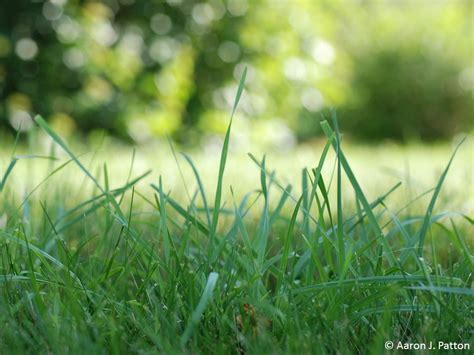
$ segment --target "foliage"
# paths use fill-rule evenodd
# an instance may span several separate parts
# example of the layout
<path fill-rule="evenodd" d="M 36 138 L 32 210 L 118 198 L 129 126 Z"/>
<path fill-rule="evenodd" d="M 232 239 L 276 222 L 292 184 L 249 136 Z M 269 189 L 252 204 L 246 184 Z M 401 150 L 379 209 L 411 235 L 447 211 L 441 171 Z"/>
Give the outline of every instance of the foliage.
<path fill-rule="evenodd" d="M 248 94 L 242 105 L 241 115 L 247 124 L 239 130 L 248 137 L 255 129 L 260 135 L 269 131 L 290 132 L 282 137 L 272 137 L 276 144 L 292 144 L 296 138 L 303 140 L 321 133 L 319 126 L 321 113 L 328 107 L 336 107 L 343 113 L 342 127 L 350 133 L 366 139 L 446 138 L 462 130 L 471 129 L 473 118 L 472 95 L 472 1 L 439 2 L 345 1 L 192 0 L 182 1 L 113 0 L 93 1 L 62 0 L 32 1 L 5 1 L 0 15 L 0 126 L 26 130 L 31 127 L 33 112 L 41 112 L 54 128 L 66 135 L 78 130 L 85 132 L 101 129 L 137 142 L 145 142 L 151 138 L 170 135 L 182 142 L 195 143 L 211 134 L 225 133 L 225 114 L 232 104 L 235 78 L 239 77 L 244 66 L 249 67 Z"/>
<path fill-rule="evenodd" d="M 463 37 L 462 32 L 469 33 L 472 22 L 450 8 L 441 10 L 435 7 L 428 9 L 423 15 L 425 19 L 422 23 L 414 23 L 411 17 L 400 19 L 404 14 L 397 12 L 388 14 L 380 9 L 373 9 L 377 15 L 373 21 L 368 21 L 370 31 L 383 30 L 382 34 L 376 34 L 372 40 L 376 43 L 368 43 L 361 38 L 357 38 L 355 47 L 351 49 L 355 69 L 351 79 L 351 96 L 344 106 L 345 126 L 348 131 L 359 137 L 367 139 L 380 139 L 389 138 L 399 140 L 417 139 L 432 140 L 448 138 L 463 130 L 472 129 L 474 120 L 474 112 L 472 90 L 472 67 L 467 67 L 467 60 L 472 57 L 472 44 L 466 41 L 469 35 Z M 453 30 L 453 23 L 461 30 Z"/>

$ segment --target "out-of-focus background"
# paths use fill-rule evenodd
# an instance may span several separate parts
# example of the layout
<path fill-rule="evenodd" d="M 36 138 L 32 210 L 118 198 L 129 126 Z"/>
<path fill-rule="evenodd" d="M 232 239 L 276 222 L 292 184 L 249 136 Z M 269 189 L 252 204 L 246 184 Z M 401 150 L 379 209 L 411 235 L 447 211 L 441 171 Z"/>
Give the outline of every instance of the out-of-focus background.
<path fill-rule="evenodd" d="M 245 154 L 249 151 L 260 157 L 267 152 L 267 167 L 276 170 L 283 183 L 301 184 L 301 168 L 316 166 L 325 141 L 319 123 L 334 107 L 343 133 L 343 146 L 365 191 L 375 199 L 401 180 L 406 188 L 398 197 L 401 206 L 435 185 L 460 137 L 467 134 L 469 138 L 459 152 L 448 178 L 443 206 L 469 214 L 474 210 L 473 111 L 474 70 L 473 55 L 473 2 L 468 0 L 363 1 L 295 0 L 101 0 L 19 0 L 1 2 L 0 18 L 0 173 L 7 168 L 16 131 L 20 130 L 23 144 L 20 152 L 50 155 L 52 143 L 36 132 L 32 117 L 38 113 L 44 116 L 53 128 L 70 143 L 85 163 L 100 174 L 103 161 L 108 163 L 111 180 L 118 185 L 127 180 L 129 164 L 134 159 L 134 172 L 154 169 L 149 181 L 157 182 L 158 175 L 163 175 L 165 186 L 184 195 L 183 181 L 192 185 L 194 177 L 188 166 L 179 172 L 167 142 L 169 136 L 178 148 L 188 151 L 194 158 L 208 191 L 214 191 L 219 155 L 240 77 L 245 66 L 248 70 L 246 86 L 234 121 L 226 180 L 238 192 L 258 187 L 259 170 Z M 15 166 L 15 187 L 20 195 L 31 190 L 46 174 L 51 164 L 32 161 Z M 58 176 L 58 183 L 79 186 L 82 175 Z M 334 165 L 326 164 L 325 176 L 332 177 Z M 349 190 L 346 196 L 350 200 L 354 196 Z M 133 159 L 131 145 L 137 148 Z"/>
<path fill-rule="evenodd" d="M 248 68 L 247 89 L 240 106 L 237 128 L 239 144 L 244 145 L 256 141 L 266 146 L 287 149 L 322 134 L 318 123 L 329 107 L 334 107 L 339 115 L 341 128 L 348 136 L 366 142 L 389 140 L 404 142 L 448 140 L 460 132 L 469 132 L 473 126 L 473 93 L 474 81 L 473 46 L 473 3 L 468 0 L 363 1 L 297 0 L 101 0 L 21 0 L 2 2 L 0 9 L 0 131 L 30 130 L 34 114 L 40 113 L 63 135 L 102 131 L 138 145 L 167 135 L 183 144 L 194 146 L 210 144 L 225 131 L 238 80 L 244 67 Z"/>

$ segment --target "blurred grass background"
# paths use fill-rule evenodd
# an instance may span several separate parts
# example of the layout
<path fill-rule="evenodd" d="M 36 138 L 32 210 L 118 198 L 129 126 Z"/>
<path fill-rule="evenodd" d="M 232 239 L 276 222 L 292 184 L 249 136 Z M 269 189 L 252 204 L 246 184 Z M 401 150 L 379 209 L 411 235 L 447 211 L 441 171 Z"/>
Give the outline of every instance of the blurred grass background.
<path fill-rule="evenodd" d="M 402 185 L 389 198 L 391 206 L 403 206 L 420 196 L 419 200 L 411 204 L 413 213 L 419 213 L 425 209 L 431 195 L 431 190 L 437 183 L 454 149 L 454 142 L 439 142 L 435 144 L 417 143 L 402 144 L 398 143 L 375 143 L 367 144 L 351 141 L 344 141 L 344 149 L 367 197 L 372 201 L 385 194 L 400 181 Z M 175 157 L 168 142 L 158 140 L 146 145 L 139 145 L 132 149 L 129 144 L 108 136 L 100 138 L 88 139 L 85 143 L 78 140 L 72 140 L 72 149 L 77 152 L 82 162 L 101 182 L 104 178 L 104 163 L 108 167 L 110 188 L 118 188 L 126 183 L 130 176 L 135 177 L 151 169 L 151 174 L 137 184 L 137 190 L 147 196 L 150 183 L 155 183 L 161 176 L 168 192 L 179 201 L 185 201 L 197 191 L 198 187 L 192 170 L 178 150 Z M 60 149 L 41 131 L 35 129 L 28 133 L 28 142 L 17 149 L 17 155 L 36 154 L 42 156 L 55 156 L 59 160 L 33 159 L 20 160 L 12 173 L 12 178 L 2 195 L 8 200 L 15 200 L 18 204 L 32 191 L 39 200 L 50 200 L 51 195 L 68 196 L 65 202 L 72 207 L 79 201 L 86 200 L 96 187 L 73 164 L 48 177 L 53 170 L 60 167 L 68 161 L 68 156 Z M 240 145 L 236 143 L 239 133 L 231 136 L 230 149 L 225 178 L 224 194 L 228 209 L 232 200 L 229 185 L 237 196 L 243 196 L 253 188 L 260 177 L 260 169 L 247 154 L 250 153 L 259 159 L 265 155 L 268 170 L 275 173 L 275 177 L 283 187 L 290 184 L 294 187 L 293 196 L 301 195 L 302 169 L 315 167 L 326 143 L 323 139 L 299 144 L 290 150 L 268 149 L 259 143 Z M 440 211 L 455 211 L 471 217 L 474 212 L 474 139 L 469 136 L 456 155 L 441 193 L 438 206 Z M 203 185 L 210 198 L 214 197 L 221 145 L 215 143 L 202 149 L 186 149 L 186 153 L 192 158 L 201 176 Z M 323 176 L 334 184 L 337 155 L 329 151 L 328 161 L 323 170 Z M 347 207 L 352 206 L 355 198 L 349 182 L 344 177 L 343 192 Z M 1 172 L 5 171 L 11 152 L 3 148 L 0 152 Z M 36 192 L 35 188 L 48 176 L 47 183 Z M 330 197 L 335 200 L 336 188 L 330 189 Z M 277 203 L 277 199 L 272 199 L 271 203 Z M 146 210 L 138 199 L 137 203 Z"/>

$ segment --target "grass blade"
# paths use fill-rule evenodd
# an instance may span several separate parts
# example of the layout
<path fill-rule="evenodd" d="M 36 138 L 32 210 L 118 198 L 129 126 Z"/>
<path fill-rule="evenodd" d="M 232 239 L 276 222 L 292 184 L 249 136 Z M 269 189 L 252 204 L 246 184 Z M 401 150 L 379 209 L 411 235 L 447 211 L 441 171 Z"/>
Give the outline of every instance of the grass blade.
<path fill-rule="evenodd" d="M 185 345 L 191 336 L 195 328 L 199 322 L 204 311 L 207 305 L 213 296 L 213 292 L 217 283 L 218 278 L 218 274 L 214 272 L 211 272 L 208 277 L 205 287 L 198 304 L 194 311 L 190 320 L 182 336 L 180 341 L 181 345 Z"/>
<path fill-rule="evenodd" d="M 460 147 L 464 142 L 466 138 L 464 137 L 457 145 L 449 161 L 438 182 L 434 191 L 428 207 L 424 218 L 422 227 L 419 233 L 419 237 L 418 254 L 421 258 L 423 256 L 424 246 L 424 242 L 426 234 L 429 228 L 430 224 L 431 217 L 438 197 L 447 174 L 457 152 Z"/>
<path fill-rule="evenodd" d="M 220 162 L 217 185 L 213 210 L 212 222 L 209 234 L 210 240 L 210 254 L 211 256 L 214 246 L 214 240 L 217 228 L 219 217 L 219 213 L 221 205 L 222 193 L 222 187 L 225 168 L 227 160 L 228 150 L 229 145 L 230 135 L 234 114 L 241 97 L 242 92 L 244 87 L 247 70 L 247 68 L 245 68 L 241 77 L 236 96 L 230 120 L 225 137 L 223 146 L 221 154 Z"/>

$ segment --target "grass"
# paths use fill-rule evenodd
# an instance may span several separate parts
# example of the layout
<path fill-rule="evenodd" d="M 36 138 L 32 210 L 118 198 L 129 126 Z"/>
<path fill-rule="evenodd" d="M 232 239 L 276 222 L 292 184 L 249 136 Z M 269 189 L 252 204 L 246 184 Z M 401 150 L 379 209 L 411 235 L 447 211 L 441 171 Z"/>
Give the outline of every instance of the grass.
<path fill-rule="evenodd" d="M 107 163 L 96 173 L 38 116 L 36 122 L 66 154 L 65 162 L 54 166 L 56 156 L 12 156 L 0 182 L 0 353 L 255 353 L 383 353 L 386 341 L 407 343 L 452 342 L 472 344 L 472 277 L 473 257 L 470 250 L 473 219 L 461 213 L 437 212 L 436 206 L 452 157 L 435 186 L 424 193 L 431 198 L 423 210 L 411 208 L 420 201 L 417 196 L 391 207 L 390 198 L 399 192 L 399 183 L 374 200 L 366 195 L 350 164 L 334 116 L 332 124 L 321 122 L 327 141 L 314 168 L 303 170 L 299 192 L 280 181 L 265 157 L 250 156 L 260 176 L 247 194 L 237 194 L 232 186 L 228 190 L 224 182 L 233 117 L 244 86 L 245 73 L 241 80 L 223 147 L 214 194 L 208 192 L 196 164 L 187 154 L 182 160 L 191 167 L 197 189 L 193 191 L 186 187 L 186 198 L 173 198 L 161 177 L 146 187 L 138 187 L 150 172 L 132 178 L 133 157 L 126 184 L 112 189 Z M 13 173 L 18 159 L 43 159 L 51 161 L 51 168 L 40 185 L 19 201 L 15 198 Z M 66 188 L 68 182 L 52 183 L 54 175 L 67 171 L 66 177 L 81 173 L 90 184 L 81 183 L 79 193 Z M 349 190 L 355 197 L 349 202 L 345 196 Z M 181 172 L 180 159 L 172 150 Z M 89 195 L 79 203 L 77 196 Z M 336 161 L 329 158 L 332 149 Z"/>

